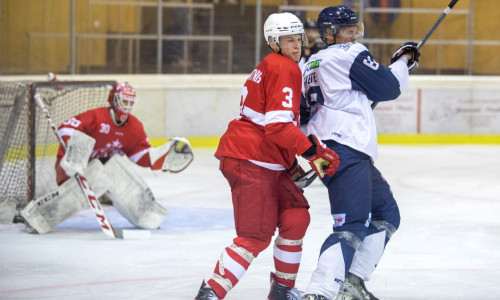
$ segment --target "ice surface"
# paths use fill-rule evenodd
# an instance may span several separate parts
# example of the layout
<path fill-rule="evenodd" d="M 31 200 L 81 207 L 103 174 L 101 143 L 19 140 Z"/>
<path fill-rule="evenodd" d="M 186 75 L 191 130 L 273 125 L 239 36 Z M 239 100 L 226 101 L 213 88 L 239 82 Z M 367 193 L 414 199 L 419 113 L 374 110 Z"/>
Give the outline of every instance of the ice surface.
<path fill-rule="evenodd" d="M 225 180 L 218 170 L 218 162 L 212 155 L 215 150 L 195 149 L 195 160 L 189 168 L 180 174 L 154 173 L 148 170 L 140 170 L 160 203 L 169 209 L 170 214 L 158 230 L 153 231 L 151 240 L 114 240 L 107 237 L 100 229 L 90 210 L 83 211 L 67 220 L 46 235 L 32 235 L 24 232 L 21 224 L 0 225 L 0 299 L 193 299 L 204 277 L 211 273 L 223 248 L 231 244 L 234 235 L 230 190 Z M 450 299 L 500 299 L 500 146 L 381 146 L 379 159 L 376 164 L 391 185 L 399 204 L 402 218 L 400 230 L 394 235 L 379 266 L 366 286 L 378 297 L 385 300 Z M 304 290 L 315 267 L 320 246 L 330 231 L 332 221 L 330 216 L 326 189 L 316 180 L 305 192 L 311 204 L 311 224 L 305 237 L 302 262 L 297 281 L 297 288 Z M 272 246 L 259 255 L 241 281 L 228 295 L 227 299 L 266 299 L 269 288 L 269 272 L 273 270 Z M 109 205 L 104 208 L 114 227 L 128 229 L 134 228 Z"/>

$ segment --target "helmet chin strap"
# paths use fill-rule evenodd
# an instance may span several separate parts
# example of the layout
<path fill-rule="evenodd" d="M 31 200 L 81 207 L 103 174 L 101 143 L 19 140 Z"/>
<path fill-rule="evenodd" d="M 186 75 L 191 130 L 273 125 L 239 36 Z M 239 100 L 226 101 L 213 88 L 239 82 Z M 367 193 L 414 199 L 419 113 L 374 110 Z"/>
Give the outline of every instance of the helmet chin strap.
<path fill-rule="evenodd" d="M 116 126 L 121 126 L 125 125 L 128 120 L 128 114 L 126 114 L 120 111 L 118 108 L 118 110 L 114 109 L 116 108 L 110 107 L 110 114 Z"/>

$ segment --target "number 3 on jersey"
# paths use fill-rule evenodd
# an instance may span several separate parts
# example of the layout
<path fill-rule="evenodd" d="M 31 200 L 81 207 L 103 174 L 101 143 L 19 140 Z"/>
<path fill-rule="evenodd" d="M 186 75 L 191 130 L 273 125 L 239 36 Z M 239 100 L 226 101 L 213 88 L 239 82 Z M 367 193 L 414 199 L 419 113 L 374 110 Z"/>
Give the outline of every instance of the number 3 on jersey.
<path fill-rule="evenodd" d="M 282 101 L 282 103 L 283 107 L 288 108 L 292 108 L 293 106 L 293 101 L 292 103 L 293 95 L 293 91 L 291 88 L 287 87 L 286 87 L 284 88 L 283 89 L 283 93 L 285 93 L 285 101 Z"/>
<path fill-rule="evenodd" d="M 292 89 L 288 87 L 284 87 L 282 91 L 286 95 L 284 96 L 285 100 L 283 101 L 282 102 L 282 106 L 286 108 L 292 108 L 293 106 L 293 91 Z M 241 100 L 240 107 L 240 111 L 241 115 L 243 113 L 244 103 L 248 95 L 248 90 L 247 86 L 243 86 Z"/>

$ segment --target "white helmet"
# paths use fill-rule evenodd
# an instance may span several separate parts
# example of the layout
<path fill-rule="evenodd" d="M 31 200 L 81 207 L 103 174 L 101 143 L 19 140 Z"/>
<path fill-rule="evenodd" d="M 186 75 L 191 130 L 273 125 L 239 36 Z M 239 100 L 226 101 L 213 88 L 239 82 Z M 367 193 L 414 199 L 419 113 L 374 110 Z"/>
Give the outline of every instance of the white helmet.
<path fill-rule="evenodd" d="M 299 18 L 291 13 L 285 12 L 283 13 L 274 13 L 269 16 L 266 21 L 264 25 L 264 36 L 268 44 L 270 43 L 270 38 L 272 38 L 279 47 L 279 37 L 286 35 L 301 34 L 303 44 L 305 42 L 304 31 L 303 25 Z"/>

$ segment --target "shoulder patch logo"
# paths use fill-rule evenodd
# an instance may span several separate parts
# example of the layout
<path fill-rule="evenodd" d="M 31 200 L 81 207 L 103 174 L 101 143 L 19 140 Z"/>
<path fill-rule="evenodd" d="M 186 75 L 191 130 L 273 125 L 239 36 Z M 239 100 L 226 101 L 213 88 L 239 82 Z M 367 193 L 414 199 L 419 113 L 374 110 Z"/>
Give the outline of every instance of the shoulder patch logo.
<path fill-rule="evenodd" d="M 312 61 L 307 63 L 304 68 L 303 72 L 303 76 L 309 71 L 319 67 L 322 60 L 323 59 L 317 59 L 319 60 Z"/>
<path fill-rule="evenodd" d="M 320 63 L 323 60 L 321 59 L 313 61 L 310 64 L 310 69 L 313 69 L 319 67 Z"/>

